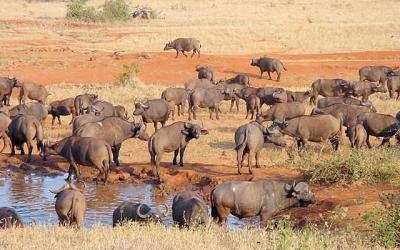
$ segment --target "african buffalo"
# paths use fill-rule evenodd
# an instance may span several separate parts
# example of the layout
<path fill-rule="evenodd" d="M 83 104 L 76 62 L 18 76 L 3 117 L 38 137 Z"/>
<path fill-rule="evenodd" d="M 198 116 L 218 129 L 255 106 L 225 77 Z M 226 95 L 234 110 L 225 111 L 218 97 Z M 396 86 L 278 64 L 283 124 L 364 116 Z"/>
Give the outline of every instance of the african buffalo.
<path fill-rule="evenodd" d="M 90 113 L 88 114 L 84 114 L 77 116 L 73 119 L 72 126 L 72 134 L 76 134 L 76 131 L 81 127 L 88 123 L 97 122 L 102 120 L 106 118 L 102 116 L 97 113 Z"/>
<path fill-rule="evenodd" d="M 54 101 L 49 104 L 48 109 L 48 114 L 52 115 L 52 125 L 54 126 L 55 119 L 57 118 L 59 123 L 59 125 L 61 125 L 61 121 L 60 116 L 65 116 L 72 115 L 72 119 L 70 123 L 72 123 L 73 118 L 76 116 L 76 112 L 74 104 L 74 98 L 66 98 L 66 99 Z"/>
<path fill-rule="evenodd" d="M 82 94 L 75 97 L 74 102 L 75 110 L 78 116 L 79 115 L 93 112 L 93 104 L 96 99 L 97 101 L 98 95 L 96 94 L 89 94 L 85 93 L 87 94 Z"/>
<path fill-rule="evenodd" d="M 400 94 L 400 76 L 392 76 L 388 78 L 387 82 L 387 86 L 389 93 L 390 98 L 395 98 L 394 94 L 397 93 L 397 95 L 396 99 L 399 100 Z"/>
<path fill-rule="evenodd" d="M 332 115 L 333 116 L 338 119 L 342 119 L 343 125 L 346 127 L 356 124 L 357 118 L 361 113 L 368 112 L 372 112 L 372 110 L 366 106 L 353 105 L 343 104 L 334 104 L 334 105 L 327 106 L 329 107 L 318 109 L 320 108 L 314 108 L 311 114 L 311 115 L 328 114 Z"/>
<path fill-rule="evenodd" d="M 74 184 L 70 183 L 66 183 L 64 186 L 59 189 L 54 191 L 50 190 L 50 192 L 54 193 L 56 198 L 55 207 L 56 212 L 58 216 L 59 221 L 59 225 L 64 226 L 73 226 L 79 228 L 82 226 L 86 212 L 86 202 L 85 197 L 81 190 L 77 188 Z"/>
<path fill-rule="evenodd" d="M 318 95 L 320 95 L 326 97 L 339 96 L 343 96 L 348 92 L 349 86 L 349 82 L 346 81 L 342 79 L 319 79 L 315 81 L 311 84 L 312 95 L 310 99 L 310 104 L 311 104 L 315 105 L 317 100 Z"/>
<path fill-rule="evenodd" d="M 10 106 L 10 98 L 14 87 L 20 87 L 20 84 L 16 77 L 12 78 L 6 77 L 0 77 L 0 107 L 3 106 L 3 101 L 4 103 L 4 105 Z"/>
<path fill-rule="evenodd" d="M 136 221 L 137 222 L 147 222 L 151 221 L 154 222 L 162 223 L 162 218 L 168 215 L 168 208 L 165 204 L 166 211 L 162 212 L 157 209 L 150 208 L 148 205 L 141 203 L 127 202 L 123 202 L 114 210 L 113 215 L 113 227 L 119 225 L 123 225 L 123 223 Z"/>
<path fill-rule="evenodd" d="M 203 224 L 207 224 L 210 220 L 208 209 L 207 205 L 201 197 L 189 191 L 183 191 L 175 196 L 173 200 L 172 207 L 172 215 L 173 221 L 181 227 L 187 226 L 185 227 L 197 226 Z"/>
<path fill-rule="evenodd" d="M 199 108 L 209 108 L 210 119 L 213 119 L 212 114 L 214 111 L 217 120 L 219 120 L 219 112 L 220 103 L 228 96 L 230 96 L 234 93 L 230 93 L 226 89 L 214 88 L 205 89 L 199 88 L 190 93 L 188 100 L 189 100 L 188 119 L 191 120 L 193 113 L 193 117 L 196 121 L 196 110 Z"/>
<path fill-rule="evenodd" d="M 176 51 L 176 57 L 177 59 L 178 55 L 180 51 L 186 58 L 188 56 L 184 53 L 187 52 L 193 51 L 192 57 L 197 53 L 198 53 L 198 57 L 200 57 L 200 52 L 201 44 L 199 40 L 195 38 L 178 38 L 166 44 L 164 48 L 164 52 L 166 50 L 175 49 Z"/>
<path fill-rule="evenodd" d="M 386 81 L 388 77 L 393 71 L 393 69 L 389 67 L 385 66 L 365 66 L 359 69 L 359 73 L 360 81 L 364 81 L 367 80 L 372 82 L 376 82 L 379 81 L 383 85 Z"/>
<path fill-rule="evenodd" d="M 277 80 L 279 83 L 282 70 L 287 70 L 281 61 L 277 59 L 269 58 L 265 57 L 261 57 L 257 59 L 252 59 L 251 64 L 249 65 L 259 67 L 260 71 L 260 78 L 262 78 L 263 73 L 267 71 L 270 81 L 271 79 L 271 72 L 276 72 L 277 74 Z"/>
<path fill-rule="evenodd" d="M 10 137 L 12 146 L 11 147 L 11 155 L 15 155 L 15 147 L 21 151 L 21 155 L 25 154 L 23 146 L 25 142 L 28 147 L 28 157 L 27 161 L 30 162 L 33 148 L 33 141 L 36 140 L 37 150 L 39 151 L 43 151 L 43 129 L 41 124 L 34 116 L 28 115 L 21 115 L 13 119 L 9 125 L 8 129 L 8 133 Z"/>
<path fill-rule="evenodd" d="M 267 87 L 263 87 L 265 88 L 260 88 L 256 91 L 256 95 L 260 98 L 260 107 L 264 104 L 269 105 L 273 105 L 277 103 L 286 103 L 287 101 L 287 96 L 286 92 L 283 88 Z"/>
<path fill-rule="evenodd" d="M 311 97 L 312 95 L 311 91 L 292 91 L 286 90 L 287 98 L 287 102 L 298 102 L 302 103 L 303 102 L 307 99 Z"/>
<path fill-rule="evenodd" d="M 305 107 L 302 103 L 296 102 L 290 102 L 288 103 L 279 103 L 274 105 L 269 109 L 265 112 L 260 113 L 262 114 L 257 115 L 257 120 L 260 124 L 261 123 L 265 121 L 272 121 L 277 120 L 281 121 L 301 116 L 305 114 Z"/>
<path fill-rule="evenodd" d="M 172 120 L 174 120 L 175 116 L 175 106 L 177 106 L 178 110 L 178 116 L 183 115 L 184 113 L 185 106 L 188 98 L 189 91 L 188 91 L 184 88 L 167 88 L 162 92 L 161 97 L 163 99 L 168 102 L 169 105 L 172 113 Z"/>
<path fill-rule="evenodd" d="M 167 120 L 168 120 L 171 110 L 168 103 L 163 99 L 154 99 L 152 100 L 148 100 L 144 102 L 137 102 L 134 104 L 135 110 L 133 111 L 133 115 L 135 116 L 139 116 L 139 114 L 142 118 L 143 122 L 148 123 L 153 123 L 154 125 L 155 131 L 157 131 L 157 123 L 161 123 L 162 127 L 164 127 Z"/>
<path fill-rule="evenodd" d="M 99 115 L 105 117 L 110 117 L 114 116 L 115 112 L 115 109 L 113 104 L 109 102 L 101 100 L 95 100 L 93 103 L 93 111 Z"/>
<path fill-rule="evenodd" d="M 15 227 L 23 227 L 23 224 L 22 219 L 19 215 L 13 208 L 5 207 L 0 207 L 0 229 L 5 229 Z"/>
<path fill-rule="evenodd" d="M 201 134 L 208 134 L 207 129 L 203 128 L 198 125 L 187 122 L 182 122 L 180 121 L 164 127 L 155 132 L 150 138 L 148 142 L 148 148 L 150 155 L 151 159 L 151 163 L 155 168 L 154 174 L 158 177 L 160 177 L 159 168 L 160 162 L 164 153 L 167 152 L 174 152 L 173 165 L 177 165 L 177 160 L 178 152 L 180 155 L 180 166 L 183 166 L 183 159 L 186 147 L 190 140 L 199 138 Z"/>
<path fill-rule="evenodd" d="M 380 92 L 385 93 L 386 91 L 384 84 L 372 82 L 367 82 L 363 81 L 355 82 L 351 81 L 350 84 L 349 93 L 350 93 L 355 97 L 361 96 L 362 97 L 362 101 L 364 102 L 368 101 L 368 97 L 373 94 L 376 93 Z"/>
<path fill-rule="evenodd" d="M 330 141 L 334 150 L 338 150 L 342 132 L 342 123 L 341 119 L 338 119 L 331 115 L 321 115 L 309 116 L 305 115 L 291 119 L 287 121 L 279 121 L 275 120 L 273 124 L 268 128 L 268 132 L 271 134 L 281 133 L 295 138 L 299 149 L 304 148 L 307 141 L 316 142 L 324 142 L 328 140 Z M 323 148 L 322 146 L 321 152 Z"/>
<path fill-rule="evenodd" d="M 14 107 L 9 110 L 9 117 L 13 119 L 19 115 L 31 115 L 33 116 L 41 122 L 44 122 L 48 115 L 48 110 L 43 104 L 36 102 L 29 102 L 31 103 L 21 104 Z"/>
<path fill-rule="evenodd" d="M 195 70 L 198 72 L 198 79 L 207 79 L 212 82 L 214 83 L 214 74 L 212 70 L 212 69 L 207 66 L 201 66 L 197 65 Z"/>
<path fill-rule="evenodd" d="M 234 94 L 236 95 L 243 100 L 247 101 L 246 100 L 248 96 L 249 97 L 251 95 L 256 95 L 259 88 L 249 87 L 245 87 L 241 89 L 238 89 L 234 90 Z"/>
<path fill-rule="evenodd" d="M 247 97 L 245 101 L 246 101 L 246 115 L 245 119 L 247 119 L 249 115 L 250 114 L 251 114 L 251 118 L 249 119 L 253 120 L 254 116 L 254 114 L 258 115 L 260 111 L 260 100 L 258 96 L 254 95 L 251 95 Z"/>
<path fill-rule="evenodd" d="M 45 87 L 43 86 L 28 82 L 24 82 L 26 83 L 21 83 L 19 99 L 19 104 L 25 104 L 26 98 L 28 98 L 32 100 L 35 100 L 44 105 L 49 94 Z"/>
<path fill-rule="evenodd" d="M 233 83 L 240 84 L 247 87 L 250 87 L 250 81 L 248 76 L 243 74 L 239 74 L 235 76 L 235 77 L 227 79 L 220 80 L 218 83 L 233 84 Z"/>
<path fill-rule="evenodd" d="M 373 113 L 361 113 L 357 118 L 357 123 L 361 123 L 364 127 L 367 133 L 366 143 L 370 149 L 372 147 L 369 141 L 369 136 L 371 135 L 377 137 L 383 137 L 381 145 L 389 143 L 391 137 L 395 135 L 398 141 L 399 139 L 398 132 L 400 128 L 399 115 L 396 116 L 396 118 L 390 115 L 385 114 Z"/>
<path fill-rule="evenodd" d="M 240 98 L 235 94 L 235 90 L 236 92 L 245 87 L 246 86 L 236 83 L 227 84 L 225 83 L 218 83 L 219 88 L 224 88 L 227 93 L 230 93 L 226 95 L 225 96 L 224 100 L 227 101 L 231 100 L 230 111 L 231 113 L 233 109 L 234 104 L 235 105 L 236 105 L 237 112 L 239 112 L 239 104 Z"/>
<path fill-rule="evenodd" d="M 238 174 L 241 174 L 241 169 L 245 156 L 248 155 L 248 161 L 249 173 L 253 175 L 252 166 L 252 161 L 254 157 L 256 161 L 256 167 L 260 168 L 259 159 L 260 152 L 263 147 L 264 143 L 271 142 L 275 144 L 277 143 L 274 141 L 269 141 L 269 134 L 266 128 L 257 122 L 251 122 L 241 126 L 235 131 L 234 139 L 235 137 L 235 149 L 237 153 L 237 160 Z M 286 146 L 284 144 L 278 146 Z M 286 142 L 280 141 L 284 143 Z"/>
<path fill-rule="evenodd" d="M 113 158 L 116 165 L 119 166 L 120 164 L 118 157 L 122 142 L 130 138 L 138 138 L 142 140 L 147 140 L 149 136 L 146 132 L 146 123 L 138 123 L 130 122 L 118 117 L 107 117 L 100 121 L 96 122 L 88 123 L 74 131 L 74 135 L 82 137 L 95 137 L 100 139 L 104 139 L 112 148 Z"/>
<path fill-rule="evenodd" d="M 350 141 L 352 149 L 355 145 L 356 147 L 357 148 L 361 148 L 366 142 L 367 137 L 367 133 L 364 128 L 362 124 L 356 124 L 347 128 L 346 133 Z"/>
<path fill-rule="evenodd" d="M 372 112 L 377 112 L 376 108 L 374 107 L 370 101 L 364 102 L 361 101 L 361 100 L 350 97 L 336 96 L 334 97 L 325 97 L 318 100 L 316 107 L 320 109 L 322 109 L 335 104 L 345 104 L 352 105 L 365 106 L 369 108 Z"/>
<path fill-rule="evenodd" d="M 210 196 L 211 202 L 211 215 L 221 223 L 224 223 L 230 213 L 240 218 L 254 217 L 260 214 L 260 223 L 262 227 L 267 226 L 268 220 L 278 212 L 291 207 L 300 206 L 305 207 L 316 202 L 314 194 L 310 192 L 308 184 L 304 182 L 289 184 L 280 181 L 262 180 L 252 182 L 246 181 L 227 181 L 219 185 L 212 191 Z"/>
<path fill-rule="evenodd" d="M 104 182 L 107 182 L 112 156 L 111 146 L 105 140 L 97 138 L 86 137 L 70 136 L 50 145 L 45 145 L 42 154 L 44 161 L 48 155 L 59 155 L 66 159 L 70 165 L 69 170 L 68 181 L 71 182 L 73 173 L 78 178 L 80 177 L 81 173 L 79 165 L 90 166 L 95 166 L 99 171 L 98 180 L 100 175 L 104 175 Z"/>

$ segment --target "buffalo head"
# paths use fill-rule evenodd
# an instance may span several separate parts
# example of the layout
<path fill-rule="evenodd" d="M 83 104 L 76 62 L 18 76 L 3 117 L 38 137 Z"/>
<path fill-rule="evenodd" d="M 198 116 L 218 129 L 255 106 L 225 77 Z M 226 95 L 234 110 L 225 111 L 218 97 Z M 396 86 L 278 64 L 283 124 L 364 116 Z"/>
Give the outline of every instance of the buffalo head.
<path fill-rule="evenodd" d="M 162 218 L 167 216 L 169 210 L 167 205 L 164 204 L 166 211 L 162 212 L 158 209 L 153 209 L 148 206 L 145 204 L 141 204 L 137 207 L 136 212 L 137 216 L 142 220 L 159 222 L 161 223 L 162 222 Z"/>
<path fill-rule="evenodd" d="M 259 59 L 252 59 L 250 65 L 253 66 L 257 66 L 259 61 Z"/>
<path fill-rule="evenodd" d="M 184 128 L 181 132 L 189 139 L 196 138 L 197 140 L 200 136 L 200 134 L 204 134 L 202 135 L 208 134 L 208 130 L 205 128 L 203 128 L 198 125 L 187 122 L 184 123 Z"/>
<path fill-rule="evenodd" d="M 172 49 L 174 49 L 172 45 L 171 46 L 172 42 L 171 40 L 168 44 L 167 42 L 164 48 L 164 51 Z"/>
<path fill-rule="evenodd" d="M 145 136 L 146 132 L 146 124 L 142 122 L 137 122 L 139 123 L 132 123 L 132 125 L 131 129 L 133 134 L 132 138 L 136 138 Z M 148 138 L 148 135 L 147 136 Z"/>
<path fill-rule="evenodd" d="M 143 113 L 147 110 L 149 109 L 149 105 L 147 103 L 143 102 L 137 102 L 133 105 L 135 106 L 135 110 L 133 111 L 133 115 L 138 116 L 136 115 L 141 115 Z"/>
<path fill-rule="evenodd" d="M 316 201 L 315 195 L 311 192 L 309 191 L 309 187 L 307 183 L 303 182 L 300 182 L 296 184 L 295 180 L 292 184 L 286 184 L 285 183 L 284 190 L 287 194 L 288 197 L 293 197 L 297 199 L 299 203 L 300 206 L 305 207 L 309 205 L 310 204 L 314 204 Z"/>
<path fill-rule="evenodd" d="M 11 86 L 14 87 L 21 87 L 21 83 L 18 81 L 16 77 L 10 78 L 9 76 L 8 79 L 7 79 Z"/>

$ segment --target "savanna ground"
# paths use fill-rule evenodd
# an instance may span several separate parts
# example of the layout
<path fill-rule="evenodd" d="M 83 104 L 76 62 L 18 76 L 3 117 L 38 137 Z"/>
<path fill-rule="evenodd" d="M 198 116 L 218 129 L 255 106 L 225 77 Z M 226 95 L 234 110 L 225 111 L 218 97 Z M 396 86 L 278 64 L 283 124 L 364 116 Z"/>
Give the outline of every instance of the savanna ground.
<path fill-rule="evenodd" d="M 248 74 L 255 86 L 280 86 L 292 90 L 307 90 L 314 79 L 323 78 L 358 79 L 358 68 L 365 65 L 381 65 L 396 66 L 400 64 L 400 54 L 398 42 L 400 38 L 400 23 L 396 0 L 370 1 L 296 1 L 141 1 L 140 4 L 161 11 L 158 20 L 135 20 L 125 23 L 79 23 L 65 20 L 67 1 L 6 1 L 0 0 L 0 75 L 17 77 L 22 80 L 47 85 L 52 94 L 48 101 L 75 96 L 83 92 L 97 92 L 101 99 L 125 106 L 131 115 L 134 99 L 158 98 L 166 86 L 182 86 L 185 80 L 196 78 L 195 65 L 204 64 L 212 67 L 217 79 L 233 76 L 238 73 Z M 31 243 L 28 247 L 41 248 L 52 237 L 60 239 L 53 248 L 61 248 L 66 241 L 73 248 L 132 248 L 132 242 L 142 241 L 140 248 L 203 248 L 213 241 L 215 248 L 231 248 L 234 244 L 239 249 L 251 248 L 294 249 L 300 247 L 313 249 L 342 247 L 364 249 L 369 244 L 355 233 L 325 231 L 325 229 L 352 227 L 364 232 L 367 228 L 362 216 L 380 205 L 379 194 L 397 189 L 399 182 L 398 147 L 363 150 L 357 153 L 349 149 L 347 138 L 343 137 L 344 145 L 339 153 L 333 152 L 327 147 L 318 158 L 319 145 L 311 144 L 304 153 L 267 146 L 261 157 L 263 168 L 255 170 L 255 175 L 237 175 L 233 136 L 235 129 L 248 121 L 244 120 L 244 102 L 239 113 L 229 113 L 226 102 L 220 121 L 209 120 L 208 112 L 202 111 L 197 122 L 203 122 L 211 133 L 189 144 L 185 157 L 186 166 L 181 169 L 170 165 L 171 155 L 164 156 L 162 167 L 162 183 L 159 188 L 160 195 L 190 188 L 198 190 L 206 199 L 211 188 L 224 180 L 277 179 L 288 181 L 311 178 L 314 182 L 312 189 L 319 201 L 308 208 L 297 208 L 290 211 L 293 223 L 300 225 L 311 223 L 318 225 L 321 231 L 311 228 L 301 232 L 284 230 L 230 232 L 223 228 L 211 228 L 195 232 L 172 229 L 166 230 L 156 226 L 124 228 L 113 231 L 102 226 L 76 232 L 66 229 L 38 227 L 0 232 L 0 246 L 14 249 L 27 247 L 18 239 L 22 236 Z M 122 166 L 113 170 L 112 181 L 152 182 L 146 142 L 133 139 L 124 143 L 121 152 Z M 66 170 L 67 164 L 57 157 L 43 163 L 38 157 L 30 164 L 24 164 L 21 157 L 8 157 L 8 151 L 2 157 L 2 166 L 16 170 L 46 174 Z M 283 74 L 280 83 L 258 78 L 259 70 L 249 65 L 251 58 L 263 55 L 280 58 L 289 70 Z M 162 52 L 165 43 L 177 37 L 198 37 L 202 43 L 202 54 L 200 58 L 186 59 L 182 55 L 176 60 L 174 52 Z M 378 94 L 370 98 L 380 113 L 396 114 L 400 109 L 400 103 L 390 99 L 384 94 Z M 70 135 L 69 117 L 63 119 L 63 126 L 51 126 L 50 119 L 46 120 L 45 137 L 54 141 Z M 135 61 L 139 66 L 138 80 L 123 86 L 116 83 L 119 75 L 124 71 L 123 66 Z M 340 174 L 320 167 L 333 166 L 333 171 L 340 169 L 342 165 L 351 167 L 349 178 L 344 180 Z M 85 168 L 85 176 L 95 176 L 95 170 Z M 87 3 L 99 6 L 105 1 L 95 0 Z M 154 130 L 150 124 L 147 131 L 151 134 Z M 111 235 L 112 241 L 100 235 Z M 127 1 L 132 7 L 139 3 Z M 373 140 L 374 145 L 379 145 L 379 140 Z M 156 241 L 148 235 L 157 235 Z M 318 167 L 320 172 L 309 170 Z M 166 239 L 172 243 L 165 246 Z"/>

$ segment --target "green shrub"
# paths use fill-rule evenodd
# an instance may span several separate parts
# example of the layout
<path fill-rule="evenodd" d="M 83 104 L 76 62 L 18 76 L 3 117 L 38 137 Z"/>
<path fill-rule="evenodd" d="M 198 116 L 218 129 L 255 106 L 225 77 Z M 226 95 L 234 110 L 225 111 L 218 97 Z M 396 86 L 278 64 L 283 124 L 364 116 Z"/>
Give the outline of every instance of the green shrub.
<path fill-rule="evenodd" d="M 103 22 L 108 22 L 123 21 L 121 22 L 127 21 L 131 19 L 131 15 L 129 9 L 129 5 L 124 1 L 126 0 L 107 0 L 102 7 L 102 10 L 99 15 Z"/>
<path fill-rule="evenodd" d="M 387 247 L 400 247 L 400 204 L 399 193 L 396 195 L 392 193 L 388 194 L 384 194 L 380 196 L 380 201 L 383 206 L 375 209 L 376 211 L 370 212 L 363 216 L 364 221 L 368 223 L 369 227 L 371 230 L 371 236 L 372 242 L 378 243 Z"/>
<path fill-rule="evenodd" d="M 117 83 L 122 85 L 125 86 L 134 84 L 134 80 L 140 71 L 139 64 L 136 62 L 132 62 L 132 63 L 124 65 L 123 66 L 124 70 L 122 74 L 120 74 L 118 78 Z"/>
<path fill-rule="evenodd" d="M 300 169 L 309 179 L 311 183 L 330 184 L 336 183 L 349 184 L 358 180 L 363 180 L 369 182 L 378 182 L 383 181 L 387 182 L 398 183 L 400 171 L 398 159 L 398 150 L 391 148 L 389 149 L 381 147 L 383 148 L 364 149 L 358 150 L 348 150 L 337 153 L 330 154 L 326 157 L 321 159 L 316 158 L 316 156 L 313 152 L 303 153 L 303 154 L 297 165 Z"/>
<path fill-rule="evenodd" d="M 71 0 L 67 7 L 67 13 L 66 18 L 72 20 L 87 22 L 122 22 L 127 21 L 131 19 L 131 17 L 129 9 L 129 5 L 123 0 L 108 0 L 98 9 L 92 6 L 86 6 L 88 0 Z"/>
<path fill-rule="evenodd" d="M 69 4 L 67 6 L 67 11 L 66 18 L 71 20 L 87 22 L 95 22 L 98 20 L 97 13 L 96 9 L 94 7 L 90 6 L 86 6 L 86 4 L 88 0 L 71 0 Z"/>

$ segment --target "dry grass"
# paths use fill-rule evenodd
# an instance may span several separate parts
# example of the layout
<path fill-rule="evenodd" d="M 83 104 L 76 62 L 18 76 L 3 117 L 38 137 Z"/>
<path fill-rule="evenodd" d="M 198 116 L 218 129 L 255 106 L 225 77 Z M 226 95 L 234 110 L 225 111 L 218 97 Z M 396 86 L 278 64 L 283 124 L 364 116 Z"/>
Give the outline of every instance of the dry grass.
<path fill-rule="evenodd" d="M 75 49 L 91 50 L 95 49 L 113 51 L 123 50 L 136 52 L 143 51 L 160 51 L 166 42 L 177 37 L 197 37 L 202 41 L 204 53 L 221 54 L 235 54 L 277 52 L 282 53 L 326 53 L 344 51 L 389 50 L 399 49 L 398 41 L 400 37 L 400 19 L 396 7 L 396 0 L 384 0 L 380 1 L 366 0 L 361 1 L 339 0 L 308 1 L 302 0 L 272 1 L 227 1 L 223 0 L 215 1 L 174 0 L 168 1 L 145 0 L 139 3 L 162 12 L 163 18 L 149 21 L 137 20 L 122 24 L 93 26 L 90 30 L 86 27 L 73 27 L 61 22 L 54 22 L 54 19 L 64 19 L 66 12 L 66 1 L 37 2 L 0 0 L 1 5 L 0 16 L 4 19 L 41 19 L 40 25 L 20 27 L 11 23 L 0 28 L 0 40 L 10 40 L 10 31 L 14 32 L 11 40 L 18 41 L 22 39 L 35 41 L 45 39 L 52 46 L 62 46 L 66 44 Z M 104 0 L 90 0 L 89 4 L 97 6 L 103 4 Z M 131 7 L 138 5 L 137 1 L 129 0 Z M 114 33 L 118 37 L 114 37 L 108 33 Z M 23 47 L 28 45 L 18 44 Z"/>
<path fill-rule="evenodd" d="M 92 228 L 86 228 L 78 231 L 59 227 L 38 225 L 38 226 L 21 229 L 0 230 L 0 249 L 7 249 L 105 249 L 289 249 L 364 249 L 369 248 L 380 249 L 380 246 L 371 246 L 364 242 L 364 238 L 357 234 L 343 232 L 335 233 L 323 230 L 319 231 L 312 229 L 300 231 L 293 231 L 288 228 L 283 228 L 271 230 L 251 229 L 245 229 L 238 231 L 231 231 L 223 227 L 213 226 L 207 229 L 191 230 L 182 230 L 175 228 L 166 228 L 161 225 L 149 225 L 141 226 L 133 224 L 127 226 L 114 229 L 100 225 L 96 225 Z"/>

